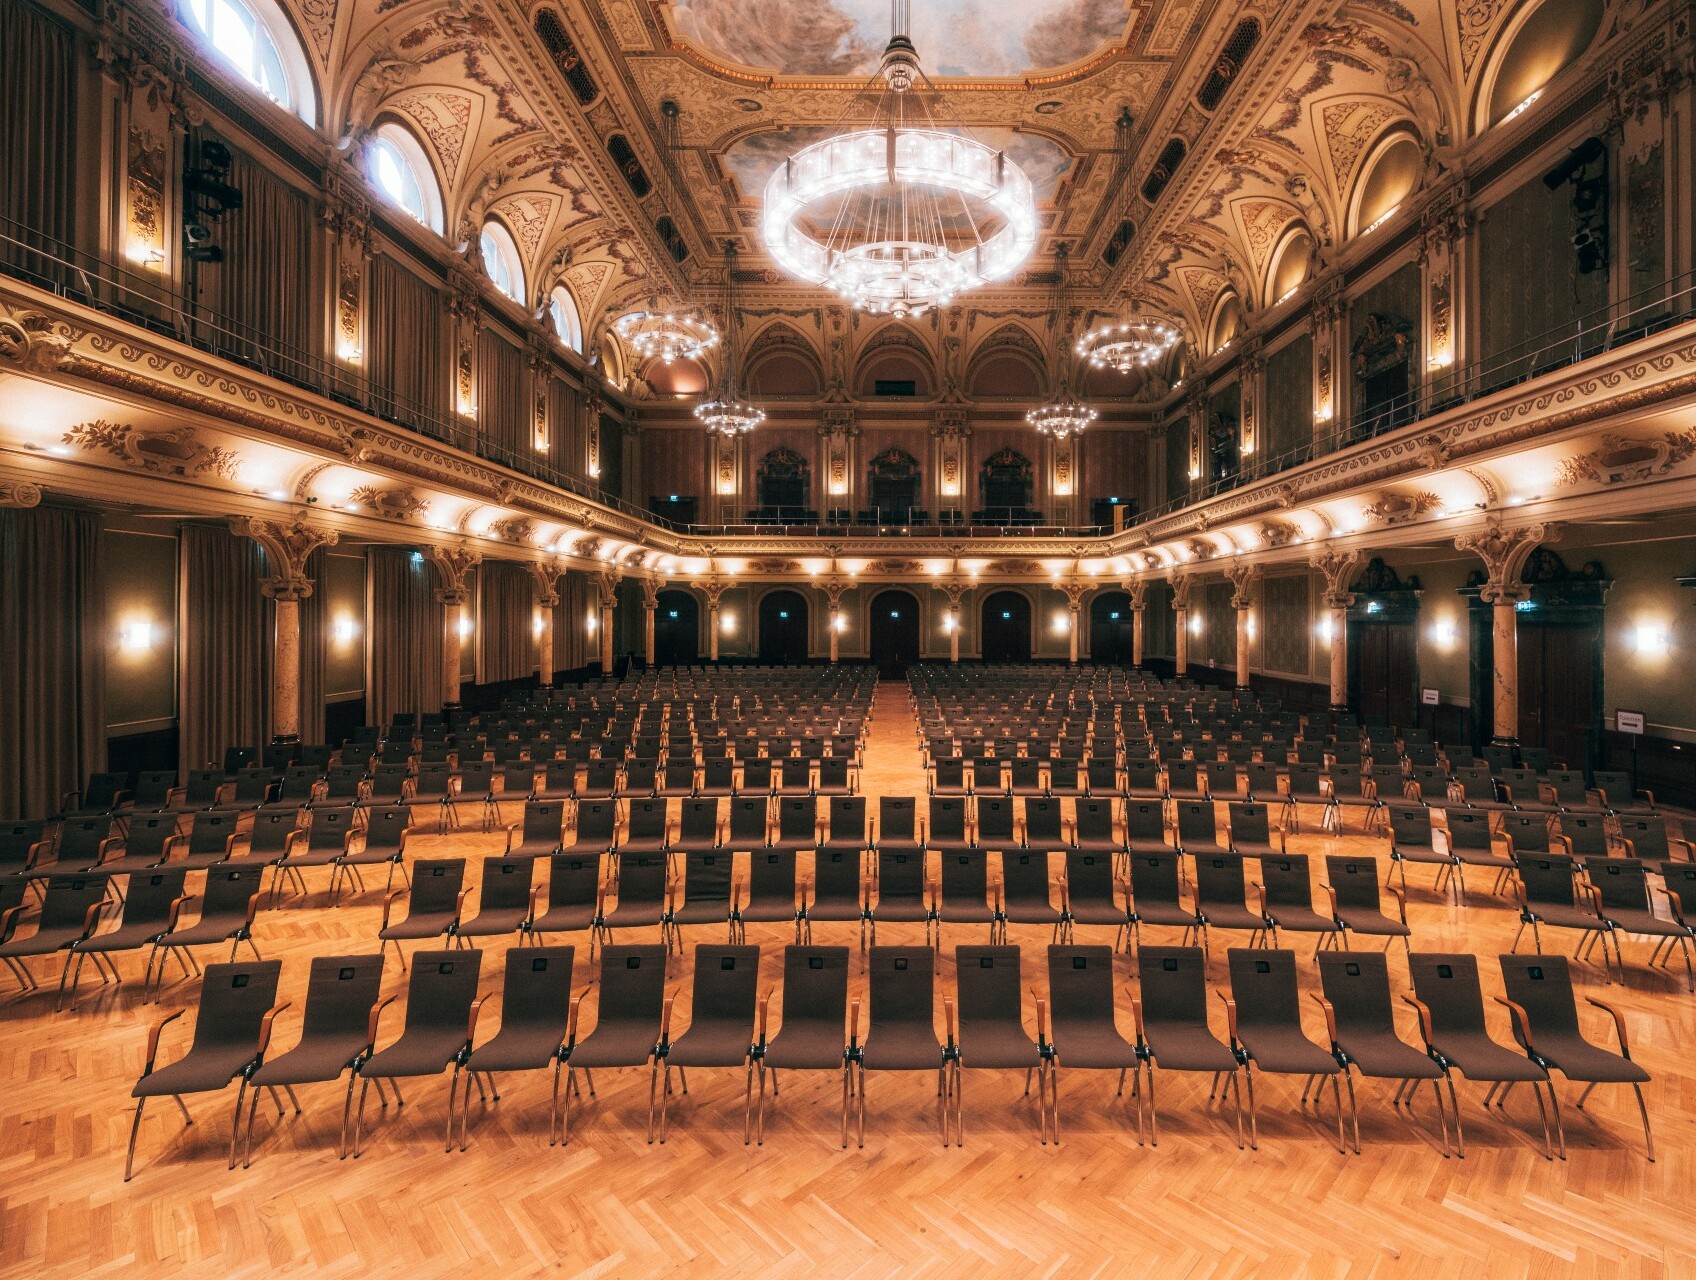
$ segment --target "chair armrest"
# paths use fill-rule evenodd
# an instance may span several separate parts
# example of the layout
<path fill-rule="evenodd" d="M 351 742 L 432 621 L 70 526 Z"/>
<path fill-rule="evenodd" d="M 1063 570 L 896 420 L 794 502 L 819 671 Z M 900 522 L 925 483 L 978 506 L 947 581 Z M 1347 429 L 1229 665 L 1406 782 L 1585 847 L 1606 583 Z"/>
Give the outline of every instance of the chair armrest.
<path fill-rule="evenodd" d="M 396 1000 L 397 996 L 387 996 L 374 1003 L 369 1012 L 367 1026 L 368 1031 L 367 1044 L 368 1051 L 374 1050 L 382 1013 L 385 1008 Z"/>
<path fill-rule="evenodd" d="M 1684 919 L 1681 896 L 1677 891 L 1667 888 L 1662 888 L 1658 890 L 1666 897 L 1674 921 L 1684 927 L 1689 928 Z"/>
<path fill-rule="evenodd" d="M 168 910 L 164 932 L 169 933 L 175 931 L 180 919 L 183 909 L 194 899 L 194 895 L 182 895 L 174 899 Z"/>
<path fill-rule="evenodd" d="M 53 839 L 47 838 L 32 843 L 27 850 L 25 860 L 25 869 L 33 869 L 41 860 L 43 856 L 53 848 Z"/>
<path fill-rule="evenodd" d="M 390 926 L 392 905 L 407 892 L 403 889 L 393 889 L 386 894 L 383 904 L 382 922 L 381 928 L 386 930 Z"/>
<path fill-rule="evenodd" d="M 1563 834 L 1557 834 L 1552 838 L 1560 842 L 1562 848 L 1568 857 L 1576 858 L 1571 838 Z"/>
<path fill-rule="evenodd" d="M 1669 848 L 1683 848 L 1686 861 L 1696 861 L 1696 842 L 1685 838 L 1668 836 L 1668 842 Z"/>
<path fill-rule="evenodd" d="M 1394 897 L 1397 903 L 1399 918 L 1403 925 L 1407 925 L 1407 909 L 1405 892 L 1397 887 L 1386 886 L 1386 890 Z"/>
<path fill-rule="evenodd" d="M 1491 834 L 1491 842 L 1493 847 L 1498 840 L 1505 846 L 1505 856 L 1511 859 L 1516 858 L 1518 852 L 1511 832 L 1504 831 Z"/>
<path fill-rule="evenodd" d="M 86 911 L 81 937 L 85 940 L 92 935 L 98 923 L 100 916 L 107 903 L 104 899 L 91 905 Z"/>
<path fill-rule="evenodd" d="M 1637 858 L 1634 841 L 1622 835 L 1615 838 L 1625 851 L 1625 856 L 1632 858 Z"/>
<path fill-rule="evenodd" d="M 1330 914 L 1334 919 L 1338 917 L 1339 909 L 1339 903 L 1337 894 L 1333 886 L 1326 882 L 1321 882 L 1320 889 L 1326 894 L 1330 910 Z"/>
<path fill-rule="evenodd" d="M 468 887 L 460 890 L 456 900 L 454 918 L 456 923 L 461 919 L 465 902 L 471 893 L 471 889 Z"/>
<path fill-rule="evenodd" d="M 955 1009 L 955 1002 L 953 997 L 944 997 L 944 1013 L 946 1040 L 945 1042 L 947 1050 L 951 1052 L 954 1050 L 956 1038 Z"/>
<path fill-rule="evenodd" d="M 1258 898 L 1260 916 L 1264 919 L 1268 916 L 1266 890 L 1260 882 L 1250 882 L 1249 889 Z"/>
<path fill-rule="evenodd" d="M 537 910 L 543 890 L 542 886 L 534 886 L 530 893 L 528 903 L 527 920 L 534 921 L 537 915 Z"/>
<path fill-rule="evenodd" d="M 1145 1042 L 1144 1024 L 1142 1002 L 1139 998 L 1133 997 L 1131 1001 L 1135 1034 L 1139 1043 Z"/>
<path fill-rule="evenodd" d="M 1447 829 L 1431 827 L 1433 850 L 1440 853 L 1444 857 L 1452 860 L 1455 856 L 1451 839 Z"/>
<path fill-rule="evenodd" d="M 1593 997 L 1586 997 L 1588 1003 L 1610 1015 L 1612 1019 L 1620 1047 L 1621 1057 L 1631 1060 L 1627 1031 L 1623 1016 L 1617 1007 Z"/>
<path fill-rule="evenodd" d="M 256 1056 L 262 1057 L 268 1048 L 275 1019 L 292 1005 L 292 1001 L 283 1001 L 269 1009 L 262 1019 L 259 1030 Z"/>
<path fill-rule="evenodd" d="M 1228 1034 L 1233 1044 L 1238 1043 L 1237 1012 L 1235 999 L 1222 992 L 1215 993 L 1221 1000 L 1226 1010 Z"/>
<path fill-rule="evenodd" d="M 262 891 L 257 891 L 249 897 L 245 915 L 245 924 L 250 930 L 255 920 L 261 899 L 264 895 Z"/>
<path fill-rule="evenodd" d="M 659 1056 L 663 1056 L 663 1050 L 668 1049 L 670 1042 L 670 1031 L 676 996 L 674 992 L 665 998 L 662 1010 L 662 1018 L 657 1045 L 657 1049 L 662 1051 Z"/>
<path fill-rule="evenodd" d="M 143 1078 L 152 1073 L 161 1036 L 166 1026 L 184 1015 L 187 1010 L 179 1010 L 166 1016 L 154 1024 L 149 1030 L 146 1049 L 145 1065 L 142 1074 Z"/>
<path fill-rule="evenodd" d="M 1403 994 L 1402 999 L 1414 1009 L 1418 1017 L 1421 1035 L 1429 1049 L 1433 1048 L 1433 1027 L 1429 1007 L 1415 997 Z"/>
<path fill-rule="evenodd" d="M 775 989 L 769 987 L 759 998 L 757 1009 L 757 1043 L 763 1047 L 767 1041 L 767 1032 L 770 1003 Z"/>
<path fill-rule="evenodd" d="M 858 1032 L 862 1001 L 857 997 L 850 1002 L 849 1019 L 849 1035 L 847 1049 L 850 1053 L 858 1051 Z"/>
<path fill-rule="evenodd" d="M 228 861 L 233 859 L 235 855 L 235 847 L 240 837 L 238 833 L 233 832 L 224 840 L 224 860 Z"/>
<path fill-rule="evenodd" d="M 1048 1004 L 1045 998 L 1035 994 L 1034 990 L 1035 1005 L 1037 1028 L 1037 1035 L 1039 1047 L 1048 1045 Z"/>
<path fill-rule="evenodd" d="M 1310 992 L 1308 996 L 1319 1005 L 1324 1014 L 1328 1039 L 1335 1046 L 1338 1042 L 1338 1032 L 1333 1004 L 1322 995 Z"/>
<path fill-rule="evenodd" d="M 167 789 L 166 798 L 166 807 L 172 806 L 181 798 L 186 796 L 187 786 L 174 786 Z"/>
<path fill-rule="evenodd" d="M 10 940 L 14 929 L 24 910 L 22 904 L 7 909 L 0 913 L 0 944 Z"/>
<path fill-rule="evenodd" d="M 577 1036 L 577 1029 L 582 1003 L 591 988 L 586 987 L 572 998 L 569 1006 L 568 1021 L 565 1044 L 567 1056 L 575 1043 Z"/>
<path fill-rule="evenodd" d="M 474 1000 L 470 1006 L 467 1026 L 466 1039 L 467 1046 L 473 1041 L 481 1010 L 489 997 L 483 996 Z"/>
<path fill-rule="evenodd" d="M 1512 1018 L 1516 1034 L 1522 1045 L 1528 1053 L 1532 1052 L 1531 1031 L 1528 1013 L 1521 1005 L 1506 998 L 1498 996 L 1494 1000 L 1508 1009 Z"/>

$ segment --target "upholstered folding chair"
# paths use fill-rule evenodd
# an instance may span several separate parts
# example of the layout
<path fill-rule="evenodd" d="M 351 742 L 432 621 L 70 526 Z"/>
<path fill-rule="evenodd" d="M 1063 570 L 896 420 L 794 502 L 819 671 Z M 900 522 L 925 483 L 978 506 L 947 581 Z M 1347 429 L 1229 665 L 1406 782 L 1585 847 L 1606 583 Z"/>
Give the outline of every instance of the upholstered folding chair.
<path fill-rule="evenodd" d="M 1342 929 L 1363 935 L 1384 937 L 1386 951 L 1398 936 L 1404 941 L 1404 947 L 1410 950 L 1410 929 L 1407 922 L 1405 897 L 1399 889 L 1386 885 L 1384 890 L 1395 898 L 1399 915 L 1392 917 L 1384 912 L 1377 878 L 1378 864 L 1375 858 L 1346 855 L 1328 855 L 1326 859 L 1326 881 L 1322 886 L 1328 897 L 1332 914 Z M 1345 936 L 1343 943 L 1346 947 L 1350 940 Z"/>
<path fill-rule="evenodd" d="M 1139 995 L 1133 1001 L 1138 1057 L 1147 1072 L 1146 1109 L 1151 1145 L 1158 1146 L 1157 1076 L 1168 1071 L 1206 1073 L 1214 1076 L 1207 1101 L 1213 1102 L 1222 1084 L 1232 1092 L 1235 1103 L 1238 1150 L 1243 1146 L 1240 1057 L 1211 1031 L 1207 1017 L 1206 957 L 1199 947 L 1145 946 L 1139 953 Z M 1142 1116 L 1139 1108 L 1139 1139 Z"/>
<path fill-rule="evenodd" d="M 471 891 L 464 883 L 465 858 L 423 858 L 415 863 L 410 894 L 405 890 L 395 890 L 386 895 L 379 937 L 381 951 L 393 943 L 403 974 L 407 969 L 406 957 L 399 943 L 456 936 L 456 929 L 462 915 L 464 903 Z M 391 920 L 394 904 L 403 896 L 409 896 L 408 913 L 403 920 Z"/>
<path fill-rule="evenodd" d="M 1305 1107 L 1311 1087 L 1316 1104 L 1326 1078 L 1331 1081 L 1337 1114 L 1337 1142 L 1339 1153 L 1347 1153 L 1340 1081 L 1348 1084 L 1351 1114 L 1354 1110 L 1352 1079 L 1348 1078 L 1336 1055 L 1310 1040 L 1301 1027 L 1299 994 L 1294 951 L 1276 948 L 1252 949 L 1232 948 L 1227 952 L 1232 995 L 1225 999 L 1230 1040 L 1243 1063 L 1248 1092 L 1251 1146 L 1258 1147 L 1254 1082 L 1255 1072 L 1306 1077 L 1300 1101 Z"/>
<path fill-rule="evenodd" d="M 511 947 L 507 952 L 501 999 L 501 1021 L 497 1034 L 480 1046 L 472 1047 L 464 1063 L 464 1071 L 474 1080 L 480 1073 L 488 1083 L 487 1101 L 501 1101 L 496 1074 L 553 1069 L 548 1144 L 554 1145 L 560 1124 L 560 1066 L 573 1047 L 576 1005 L 570 993 L 576 950 L 570 946 Z M 469 1082 L 461 1096 L 459 1150 L 465 1151 L 471 1088 Z"/>
<path fill-rule="evenodd" d="M 416 952 L 410 973 L 404 1024 L 399 1039 L 361 1061 L 355 1073 L 360 1081 L 351 1152 L 356 1160 L 361 1154 L 363 1135 L 363 1110 L 370 1083 L 387 1081 L 395 1096 L 397 1107 L 405 1105 L 398 1080 L 438 1076 L 452 1067 L 446 1113 L 446 1141 L 451 1143 L 455 1101 L 461 1070 L 469 1053 L 483 1001 L 477 998 L 482 952 L 474 949 Z M 379 1006 L 372 1019 L 370 1042 L 376 1041 Z M 380 1099 L 385 1107 L 388 1102 L 379 1082 Z"/>
<path fill-rule="evenodd" d="M 601 951 L 597 1024 L 591 1034 L 571 1042 L 565 1058 L 565 1097 L 561 1118 L 561 1142 L 568 1142 L 571 1105 L 577 1071 L 582 1070 L 591 1097 L 596 1097 L 591 1070 L 650 1066 L 648 1141 L 653 1141 L 659 1104 L 660 1047 L 664 1042 L 670 1009 L 665 990 L 667 948 L 661 945 L 606 945 Z"/>
<path fill-rule="evenodd" d="M 353 1081 L 359 1067 L 373 1052 L 378 1019 L 385 1001 L 380 1000 L 384 958 L 380 953 L 314 957 L 311 962 L 303 1011 L 301 1037 L 294 1047 L 273 1058 L 267 1058 L 248 1080 L 251 1092 L 242 1140 L 243 1168 L 250 1166 L 253 1150 L 253 1127 L 262 1089 L 269 1090 L 280 1121 L 285 1114 L 277 1090 L 286 1093 L 297 1117 L 303 1112 L 293 1086 L 337 1081 L 345 1071 L 349 1076 L 338 1144 L 338 1156 L 345 1155 Z M 239 1105 L 235 1120 L 241 1120 Z"/>
<path fill-rule="evenodd" d="M 672 1069 L 676 1068 L 682 1095 L 688 1096 L 688 1068 L 744 1070 L 744 1145 L 751 1143 L 753 1128 L 754 1081 L 758 1066 L 754 1052 L 758 1009 L 759 947 L 740 945 L 714 946 L 695 946 L 689 1027 L 673 1041 L 666 1032 L 661 1036 L 661 1097 L 658 1139 L 663 1145 L 668 1135 Z"/>
<path fill-rule="evenodd" d="M 1119 1074 L 1116 1096 L 1123 1096 L 1126 1073 L 1137 1072 L 1132 1095 L 1140 1098 L 1141 1059 L 1135 1046 L 1118 1032 L 1115 1019 L 1113 950 L 1107 947 L 1054 945 L 1047 948 L 1049 995 L 1053 1024 L 1053 1042 L 1050 1066 L 1050 1127 L 1056 1143 L 1059 1139 L 1058 1094 L 1059 1070 L 1116 1070 Z M 1139 1144 L 1142 1136 L 1142 1116 L 1140 1099 L 1138 1106 Z"/>
<path fill-rule="evenodd" d="M 1587 1085 L 1576 1104 L 1580 1109 L 1598 1084 L 1630 1084 L 1636 1097 L 1644 1131 L 1648 1161 L 1655 1161 L 1653 1137 L 1641 1085 L 1650 1081 L 1649 1073 L 1632 1059 L 1624 1017 L 1615 1007 L 1588 996 L 1586 1002 L 1611 1016 L 1620 1049 L 1616 1052 L 1600 1047 L 1582 1034 L 1567 958 L 1559 955 L 1499 956 L 1506 993 L 1505 1003 L 1513 1017 L 1515 1036 L 1530 1058 L 1544 1068 Z M 1564 1131 L 1557 1108 L 1556 1119 L 1562 1157 L 1566 1157 Z"/>
<path fill-rule="evenodd" d="M 848 1017 L 848 986 L 849 948 L 845 947 L 788 946 L 784 950 L 781 1023 L 777 1034 L 768 1040 L 768 1018 L 772 992 L 768 990 L 760 997 L 754 1055 L 759 1064 L 759 1099 L 755 1123 L 755 1143 L 763 1145 L 766 1103 L 765 1076 L 770 1074 L 772 1098 L 779 1096 L 779 1071 L 839 1070 L 842 1074 L 841 1146 L 847 1147 L 852 1081 L 844 1025 Z M 859 1001 L 854 1004 L 856 1035 Z"/>
<path fill-rule="evenodd" d="M 952 1062 L 955 1144 L 963 1145 L 963 1072 L 966 1067 L 996 1070 L 1024 1070 L 1026 1078 L 1025 1094 L 1028 1098 L 1033 1075 L 1038 1087 L 1040 1141 L 1046 1145 L 1054 1134 L 1051 1120 L 1049 1066 L 1052 1061 L 1052 1046 L 1047 1037 L 1047 1000 L 1036 997 L 1037 1038 L 1034 1042 L 1023 1026 L 1021 952 L 1017 946 L 962 946 L 955 948 L 958 1009 L 958 1037 Z"/>
<path fill-rule="evenodd" d="M 188 1052 L 166 1066 L 156 1066 L 160 1040 L 166 1026 L 189 1010 L 179 1010 L 158 1021 L 149 1031 L 143 1070 L 130 1095 L 137 1100 L 125 1162 L 124 1181 L 132 1179 L 135 1149 L 146 1100 L 167 1095 L 175 1099 L 188 1125 L 194 1123 L 182 1096 L 189 1094 L 222 1092 L 232 1080 L 241 1079 L 235 1112 L 238 1118 L 251 1074 L 262 1065 L 274 1019 L 287 1005 L 275 1004 L 281 961 L 256 961 L 244 964 L 216 964 L 208 966 L 203 977 L 193 1039 Z M 239 1129 L 232 1125 L 229 1163 L 234 1166 Z"/>

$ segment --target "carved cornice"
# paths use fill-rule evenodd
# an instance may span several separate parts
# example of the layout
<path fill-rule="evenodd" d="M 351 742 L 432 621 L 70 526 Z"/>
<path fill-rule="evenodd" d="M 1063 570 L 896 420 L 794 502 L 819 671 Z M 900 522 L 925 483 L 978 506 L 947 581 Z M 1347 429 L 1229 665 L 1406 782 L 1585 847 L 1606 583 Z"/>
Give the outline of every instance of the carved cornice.
<path fill-rule="evenodd" d="M 27 508 L 38 506 L 42 499 L 42 491 L 39 486 L 28 482 L 5 479 L 0 479 L 0 507 Z"/>

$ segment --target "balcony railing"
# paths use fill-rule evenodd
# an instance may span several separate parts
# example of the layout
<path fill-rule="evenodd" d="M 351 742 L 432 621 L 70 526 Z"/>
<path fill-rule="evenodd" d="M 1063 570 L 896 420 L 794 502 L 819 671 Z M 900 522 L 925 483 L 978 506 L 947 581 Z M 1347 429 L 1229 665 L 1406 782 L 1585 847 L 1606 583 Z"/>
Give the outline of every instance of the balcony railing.
<path fill-rule="evenodd" d="M 552 465 L 535 450 L 515 449 L 492 440 L 467 422 L 391 392 L 354 365 L 328 360 L 205 307 L 175 290 L 171 281 L 154 272 L 134 269 L 82 251 L 7 219 L 0 218 L 0 272 L 154 333 L 317 394 L 566 492 L 603 504 L 637 520 L 671 529 L 678 527 L 664 517 L 630 503 L 586 479 Z"/>

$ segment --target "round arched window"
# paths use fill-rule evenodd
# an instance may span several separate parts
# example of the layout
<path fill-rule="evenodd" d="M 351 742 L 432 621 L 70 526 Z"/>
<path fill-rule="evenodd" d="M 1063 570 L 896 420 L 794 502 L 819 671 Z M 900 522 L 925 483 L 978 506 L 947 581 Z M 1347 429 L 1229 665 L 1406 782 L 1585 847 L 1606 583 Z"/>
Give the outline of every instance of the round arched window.
<path fill-rule="evenodd" d="M 549 310 L 557 337 L 563 345 L 581 354 L 583 349 L 581 321 L 576 303 L 567 289 L 561 284 L 552 291 Z"/>
<path fill-rule="evenodd" d="M 315 124 L 315 95 L 309 65 L 291 26 L 273 0 L 182 0 L 183 17 L 209 50 L 223 63 L 274 102 L 286 108 L 310 125 Z"/>
<path fill-rule="evenodd" d="M 439 234 L 442 228 L 442 203 L 434 174 L 421 145 L 407 129 L 395 123 L 385 123 L 377 129 L 366 151 L 366 169 L 371 182 L 384 198 Z"/>
<path fill-rule="evenodd" d="M 490 279 L 501 293 L 522 305 L 524 301 L 525 290 L 522 263 L 517 247 L 510 233 L 501 223 L 491 220 L 485 223 L 479 241 L 485 269 Z"/>

